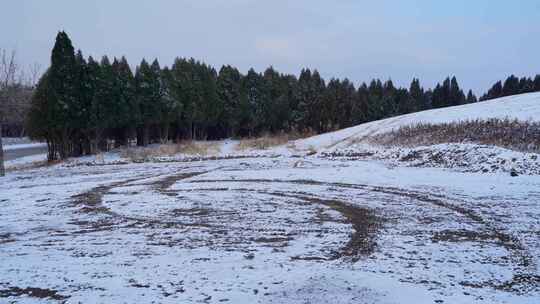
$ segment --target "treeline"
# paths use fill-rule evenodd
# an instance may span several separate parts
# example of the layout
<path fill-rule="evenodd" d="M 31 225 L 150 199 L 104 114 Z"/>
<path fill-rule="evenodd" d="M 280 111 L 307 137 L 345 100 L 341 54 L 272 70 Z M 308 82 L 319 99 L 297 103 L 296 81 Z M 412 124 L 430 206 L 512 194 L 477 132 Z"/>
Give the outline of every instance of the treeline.
<path fill-rule="evenodd" d="M 350 80 L 331 79 L 327 84 L 316 70 L 304 69 L 298 76 L 282 74 L 270 67 L 261 74 L 251 69 L 245 76 L 232 66 L 223 66 L 219 71 L 197 60 L 178 58 L 171 67 L 161 67 L 156 59 L 151 64 L 143 60 L 133 74 L 126 58 L 109 60 L 105 55 L 99 62 L 90 57 L 86 60 L 81 51 L 76 53 L 67 33 L 59 32 L 52 52 L 51 65 L 38 83 L 33 96 L 27 127 L 31 137 L 46 141 L 49 146 L 49 160 L 89 154 L 109 148 L 112 143 L 117 146 L 135 142 L 140 146 L 173 140 L 194 139 L 198 140 L 256 136 L 264 133 L 297 132 L 326 132 L 388 117 L 434 108 L 458 105 L 478 101 L 470 90 L 467 95 L 461 90 L 455 77 L 448 78 L 431 90 L 424 90 L 418 79 L 413 79 L 409 88 L 397 88 L 390 80 L 383 82 L 377 79 L 356 88 Z"/>
<path fill-rule="evenodd" d="M 504 82 L 500 81 L 496 82 L 480 99 L 481 101 L 525 93 L 538 92 L 540 91 L 540 75 L 536 75 L 534 79 L 526 77 L 521 78 L 511 75 Z"/>

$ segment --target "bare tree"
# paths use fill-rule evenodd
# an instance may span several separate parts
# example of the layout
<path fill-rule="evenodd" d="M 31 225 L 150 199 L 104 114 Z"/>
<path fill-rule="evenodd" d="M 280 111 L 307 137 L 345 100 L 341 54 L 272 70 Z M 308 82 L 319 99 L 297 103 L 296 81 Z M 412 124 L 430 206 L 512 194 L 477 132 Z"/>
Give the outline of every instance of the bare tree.
<path fill-rule="evenodd" d="M 9 98 L 9 89 L 16 81 L 18 66 L 15 59 L 16 57 L 16 52 L 14 51 L 8 54 L 5 50 L 0 50 L 0 176 L 5 176 L 4 157 L 2 141 L 2 128 L 4 109 L 6 105 Z"/>
<path fill-rule="evenodd" d="M 6 127 L 3 132 L 13 135 L 16 131 L 18 136 L 24 136 L 24 120 L 30 105 L 31 95 L 39 79 L 41 70 L 41 66 L 37 62 L 25 69 L 18 64 L 15 51 L 10 52 L 0 49 L 0 176 L 5 175 L 4 159 L 2 147 L 2 127 Z"/>

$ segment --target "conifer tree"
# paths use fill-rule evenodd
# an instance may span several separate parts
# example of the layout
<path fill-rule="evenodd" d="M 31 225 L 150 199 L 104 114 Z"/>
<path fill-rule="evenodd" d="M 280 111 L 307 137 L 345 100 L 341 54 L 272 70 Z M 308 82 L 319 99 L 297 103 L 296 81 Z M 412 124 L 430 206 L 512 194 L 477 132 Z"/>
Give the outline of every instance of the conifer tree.
<path fill-rule="evenodd" d="M 536 75 L 536 76 L 533 82 L 533 91 L 537 92 L 540 91 L 540 75 Z"/>
<path fill-rule="evenodd" d="M 519 80 L 518 88 L 518 92 L 515 94 L 519 94 L 533 92 L 534 90 L 534 84 L 532 79 L 530 78 L 524 77 Z"/>
<path fill-rule="evenodd" d="M 421 87 L 419 79 L 415 78 L 413 78 L 409 90 L 409 92 L 411 100 L 410 105 L 410 111 L 406 113 L 417 111 L 420 111 L 425 110 L 429 108 L 425 94 L 424 89 Z"/>
<path fill-rule="evenodd" d="M 226 136 L 229 137 L 237 133 L 241 127 L 242 121 L 240 109 L 241 109 L 242 79 L 240 72 L 237 69 L 227 65 L 222 67 L 217 78 L 217 89 L 219 98 L 223 108 L 221 119 L 223 128 L 226 130 Z"/>
<path fill-rule="evenodd" d="M 373 79 L 370 83 L 368 88 L 367 105 L 367 117 L 366 121 L 371 121 L 380 119 L 386 116 L 383 109 L 382 102 L 384 91 L 382 82 L 378 79 Z"/>
<path fill-rule="evenodd" d="M 48 99 L 47 112 L 48 116 L 51 121 L 54 135 L 54 143 L 57 147 L 60 159 L 70 156 L 71 151 L 70 138 L 74 135 L 75 131 L 71 124 L 76 120 L 77 100 L 78 91 L 77 72 L 74 49 L 71 41 L 66 33 L 62 31 L 58 33 L 51 57 L 51 64 L 48 83 L 51 89 L 47 91 L 52 95 Z"/>
<path fill-rule="evenodd" d="M 368 106 L 368 98 L 369 92 L 366 83 L 362 83 L 359 87 L 355 95 L 355 99 L 353 103 L 352 114 L 352 124 L 355 125 L 363 123 L 368 121 L 368 115 L 369 111 Z"/>
<path fill-rule="evenodd" d="M 450 82 L 450 87 L 449 91 L 448 100 L 446 104 L 448 106 L 453 106 L 460 105 L 465 103 L 465 96 L 463 92 L 460 88 L 456 78 L 457 77 L 453 76 Z"/>
<path fill-rule="evenodd" d="M 469 90 L 467 95 L 466 102 L 467 103 L 473 103 L 477 102 L 477 98 L 476 97 L 473 93 L 472 90 Z"/>
<path fill-rule="evenodd" d="M 250 69 L 247 74 L 244 78 L 243 85 L 246 95 L 247 103 L 249 110 L 248 136 L 253 136 L 257 134 L 260 122 L 264 120 L 264 114 L 262 105 L 266 97 L 266 94 L 263 77 L 252 69 Z"/>
<path fill-rule="evenodd" d="M 115 59 L 112 66 L 114 75 L 115 91 L 115 95 L 117 106 L 116 129 L 117 127 L 116 139 L 119 140 L 119 144 L 125 145 L 135 132 L 136 118 L 134 114 L 136 110 L 135 90 L 134 77 L 126 58 L 122 57 L 119 61 Z"/>
<path fill-rule="evenodd" d="M 338 79 L 332 78 L 328 83 L 324 99 L 322 110 L 323 114 L 321 118 L 322 120 L 322 132 L 325 132 L 329 130 L 332 130 L 338 127 L 340 120 L 341 109 L 339 103 L 343 100 L 342 92 L 342 88 L 341 81 Z"/>
<path fill-rule="evenodd" d="M 502 92 L 501 96 L 508 96 L 521 93 L 520 92 L 519 81 L 519 79 L 513 75 L 510 75 L 505 81 L 502 88 Z"/>
<path fill-rule="evenodd" d="M 135 84 L 137 100 L 137 144 L 141 146 L 145 146 L 149 144 L 150 140 L 150 130 L 151 126 L 155 121 L 157 116 L 156 105 L 157 103 L 155 99 L 157 95 L 156 88 L 156 83 L 158 75 L 154 75 L 150 66 L 144 58 L 138 67 L 135 74 Z"/>

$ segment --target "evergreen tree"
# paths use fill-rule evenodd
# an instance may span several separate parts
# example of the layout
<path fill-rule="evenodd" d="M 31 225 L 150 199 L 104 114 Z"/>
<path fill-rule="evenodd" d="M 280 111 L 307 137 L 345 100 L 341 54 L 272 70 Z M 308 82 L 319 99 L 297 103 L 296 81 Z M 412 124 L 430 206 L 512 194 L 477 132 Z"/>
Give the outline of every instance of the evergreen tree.
<path fill-rule="evenodd" d="M 532 79 L 530 78 L 524 77 L 520 79 L 518 87 L 518 92 L 515 94 L 520 94 L 525 93 L 534 92 L 534 84 Z"/>
<path fill-rule="evenodd" d="M 498 81 L 489 89 L 487 93 L 482 96 L 480 100 L 487 100 L 502 97 L 503 86 L 501 81 Z"/>
<path fill-rule="evenodd" d="M 309 108 L 310 125 L 311 129 L 318 133 L 322 133 L 322 126 L 321 121 L 322 113 L 321 109 L 322 109 L 323 98 L 326 87 L 324 81 L 317 70 L 314 70 L 311 80 L 312 80 L 311 87 L 311 96 L 312 100 L 310 110 Z"/>
<path fill-rule="evenodd" d="M 425 94 L 424 89 L 421 87 L 419 79 L 415 78 L 414 77 L 409 88 L 410 100 L 411 100 L 409 104 L 410 108 L 407 110 L 411 110 L 407 112 L 406 113 L 425 110 L 429 108 Z"/>
<path fill-rule="evenodd" d="M 352 113 L 354 105 L 356 98 L 356 90 L 352 82 L 346 78 L 341 82 L 340 89 L 340 98 L 337 104 L 337 115 L 334 119 L 334 129 L 344 128 L 353 126 L 353 118 Z M 339 116 L 339 120 L 335 119 Z M 326 131 L 325 129 L 321 131 Z"/>
<path fill-rule="evenodd" d="M 266 94 L 265 93 L 266 98 L 262 110 L 264 119 L 265 131 L 268 132 L 275 133 L 286 128 L 287 121 L 287 109 L 289 106 L 289 102 L 286 90 L 286 85 L 281 75 L 275 71 L 273 67 L 269 67 L 264 73 L 263 77 Z"/>
<path fill-rule="evenodd" d="M 59 157 L 63 159 L 70 156 L 71 150 L 70 138 L 75 134 L 76 130 L 72 125 L 77 118 L 78 86 L 77 71 L 74 48 L 71 41 L 66 33 L 62 31 L 58 33 L 55 44 L 52 51 L 51 62 L 51 66 L 48 75 L 49 79 L 48 81 L 50 88 L 48 92 L 52 95 L 48 99 L 47 112 L 53 131 L 53 145 L 58 146 L 55 150 L 59 153 Z M 50 157 L 56 158 L 55 155 Z"/>
<path fill-rule="evenodd" d="M 150 132 L 151 127 L 157 120 L 159 116 L 158 106 L 160 89 L 159 84 L 159 74 L 155 74 L 155 69 L 152 69 L 144 58 L 136 71 L 135 76 L 135 83 L 138 109 L 137 126 L 137 144 L 143 146 L 150 144 Z"/>
<path fill-rule="evenodd" d="M 296 95 L 297 100 L 296 105 L 297 105 L 295 114 L 294 115 L 295 119 L 295 123 L 298 129 L 302 131 L 306 130 L 310 128 L 313 115 L 314 107 L 314 99 L 312 85 L 312 75 L 310 69 L 303 69 L 300 74 L 297 86 Z"/>
<path fill-rule="evenodd" d="M 502 92 L 501 96 L 508 96 L 518 94 L 520 93 L 519 79 L 513 75 L 511 75 L 506 79 L 502 88 Z"/>
<path fill-rule="evenodd" d="M 352 115 L 352 124 L 355 125 L 363 123 L 368 121 L 368 116 L 369 112 L 368 105 L 368 100 L 369 92 L 366 83 L 362 83 L 359 87 L 355 95 L 355 99 L 353 103 L 352 112 L 351 117 Z"/>
<path fill-rule="evenodd" d="M 322 120 L 322 132 L 324 132 L 335 129 L 339 123 L 340 114 L 339 103 L 342 99 L 342 90 L 341 81 L 338 79 L 332 78 L 328 83 L 324 100 L 322 109 L 323 114 L 321 118 Z"/>
<path fill-rule="evenodd" d="M 252 136 L 257 134 L 257 130 L 259 126 L 259 122 L 263 121 L 264 119 L 263 105 L 266 95 L 263 77 L 252 69 L 250 69 L 247 74 L 244 78 L 243 85 L 244 91 L 245 91 L 248 108 L 249 117 L 248 122 L 248 136 Z"/>
<path fill-rule="evenodd" d="M 477 98 L 476 97 L 473 93 L 472 90 L 469 90 L 467 95 L 466 102 L 467 103 L 473 103 L 477 102 Z"/>
<path fill-rule="evenodd" d="M 371 81 L 371 82 L 368 88 L 367 104 L 367 108 L 368 112 L 366 116 L 367 117 L 366 121 L 371 121 L 380 119 L 386 116 L 384 112 L 383 104 L 382 100 L 384 91 L 382 83 L 379 79 L 375 79 Z"/>
<path fill-rule="evenodd" d="M 31 103 L 27 118 L 26 127 L 29 136 L 33 139 L 46 142 L 48 147 L 48 161 L 56 160 L 59 156 L 57 151 L 60 147 L 57 143 L 56 126 L 56 122 L 52 119 L 55 118 L 55 113 L 51 111 L 55 101 L 50 84 L 50 68 L 41 77 L 36 86 Z"/>
<path fill-rule="evenodd" d="M 395 97 L 396 89 L 393 84 L 393 83 L 390 79 L 384 83 L 383 88 L 383 93 L 382 97 L 380 101 L 381 111 L 381 118 L 391 117 L 397 114 L 397 105 Z"/>
<path fill-rule="evenodd" d="M 223 108 L 222 115 L 220 118 L 222 127 L 226 130 L 225 132 L 227 137 L 234 136 L 242 126 L 242 122 L 243 116 L 241 112 L 242 92 L 242 77 L 240 73 L 237 69 L 227 65 L 221 68 L 217 80 L 217 88 L 219 99 Z"/>
<path fill-rule="evenodd" d="M 465 103 L 466 98 L 463 92 L 460 88 L 457 80 L 455 76 L 453 76 L 450 82 L 450 86 L 447 105 L 452 106 L 461 105 Z"/>
<path fill-rule="evenodd" d="M 128 139 L 135 133 L 136 118 L 134 114 L 136 111 L 135 88 L 134 77 L 130 67 L 125 57 L 121 57 L 120 61 L 115 60 L 113 64 L 113 70 L 115 78 L 115 95 L 118 105 L 116 126 L 119 130 L 116 136 L 120 144 L 127 144 Z"/>
<path fill-rule="evenodd" d="M 536 75 L 536 76 L 533 82 L 533 91 L 537 92 L 540 91 L 540 75 Z"/>

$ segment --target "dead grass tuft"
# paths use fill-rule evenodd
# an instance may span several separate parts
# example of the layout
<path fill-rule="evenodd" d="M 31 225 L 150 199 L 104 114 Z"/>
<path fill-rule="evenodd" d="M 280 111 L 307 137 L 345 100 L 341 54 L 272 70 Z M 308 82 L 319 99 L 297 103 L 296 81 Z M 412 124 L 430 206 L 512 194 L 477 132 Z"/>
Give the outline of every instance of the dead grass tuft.
<path fill-rule="evenodd" d="M 256 138 L 242 139 L 239 143 L 236 148 L 237 150 L 242 151 L 251 149 L 260 150 L 264 150 L 289 143 L 289 147 L 295 145 L 291 141 L 312 136 L 312 133 L 307 133 L 292 132 L 288 133 L 284 133 L 271 135 L 272 134 L 266 134 L 260 137 Z"/>
<path fill-rule="evenodd" d="M 162 157 L 170 157 L 179 154 L 206 156 L 219 152 L 218 145 L 214 142 L 203 142 L 187 141 L 179 144 L 165 144 L 157 146 L 130 148 L 122 150 L 120 154 L 123 158 L 129 159 L 134 162 L 149 161 L 155 158 Z"/>

